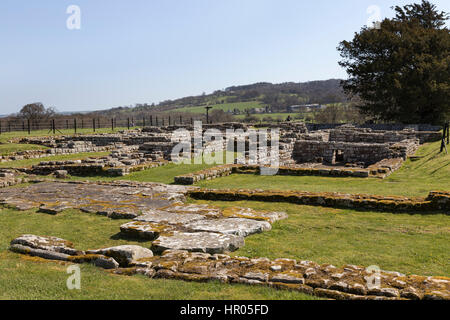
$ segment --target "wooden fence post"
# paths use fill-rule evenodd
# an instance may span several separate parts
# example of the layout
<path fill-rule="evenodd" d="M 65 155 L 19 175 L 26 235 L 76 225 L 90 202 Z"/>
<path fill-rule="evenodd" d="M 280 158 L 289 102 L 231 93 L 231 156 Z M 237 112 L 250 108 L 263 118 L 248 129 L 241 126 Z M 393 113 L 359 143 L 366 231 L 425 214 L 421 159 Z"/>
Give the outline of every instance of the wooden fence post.
<path fill-rule="evenodd" d="M 446 147 L 446 136 L 447 136 L 447 145 L 448 143 L 448 137 L 449 127 L 449 123 L 447 123 L 444 125 L 442 139 L 441 143 L 440 152 L 443 152 L 445 148 L 446 153 L 448 153 L 448 151 Z"/>
<path fill-rule="evenodd" d="M 450 122 L 447 122 L 447 144 L 450 144 Z"/>

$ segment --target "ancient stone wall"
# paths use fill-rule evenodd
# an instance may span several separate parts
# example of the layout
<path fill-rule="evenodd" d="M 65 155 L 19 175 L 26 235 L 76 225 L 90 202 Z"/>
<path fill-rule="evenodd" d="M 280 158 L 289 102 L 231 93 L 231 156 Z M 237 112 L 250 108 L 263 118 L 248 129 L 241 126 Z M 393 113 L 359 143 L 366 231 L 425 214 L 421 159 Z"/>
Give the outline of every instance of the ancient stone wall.
<path fill-rule="evenodd" d="M 365 128 L 375 130 L 396 131 L 400 131 L 406 129 L 410 129 L 416 131 L 422 131 L 437 132 L 443 129 L 441 128 L 443 127 L 424 124 L 409 125 L 399 124 L 365 124 L 361 125 L 356 125 L 355 128 Z M 342 126 L 342 124 L 318 124 L 306 123 L 305 125 L 309 131 L 316 131 L 321 130 L 334 129 Z"/>
<path fill-rule="evenodd" d="M 417 140 L 404 140 L 396 144 L 382 143 L 373 143 L 324 141 L 304 140 L 300 140 L 295 143 L 293 154 L 293 158 L 297 163 L 322 162 L 330 164 L 341 163 L 355 163 L 362 162 L 367 166 L 385 159 L 398 158 L 400 157 L 406 159 L 406 157 L 413 154 L 417 149 L 419 145 Z"/>
<path fill-rule="evenodd" d="M 374 274 L 370 268 L 354 265 L 346 265 L 339 267 L 329 264 L 319 264 L 312 261 L 281 258 L 271 260 L 267 258 L 232 257 L 222 253 L 191 252 L 186 250 L 164 250 L 161 255 L 156 255 L 149 249 L 135 245 L 127 245 L 83 251 L 75 248 L 73 243 L 61 238 L 30 235 L 23 235 L 11 241 L 10 250 L 17 253 L 40 257 L 44 259 L 80 263 L 90 263 L 113 274 L 130 276 L 137 274 L 152 278 L 172 279 L 197 282 L 214 281 L 252 285 L 268 286 L 278 289 L 296 291 L 325 298 L 341 300 L 450 300 L 450 279 L 446 277 L 427 277 L 415 275 L 406 275 L 398 272 L 380 270 Z"/>
<path fill-rule="evenodd" d="M 378 143 L 380 144 L 392 142 L 398 142 L 411 139 L 419 139 L 421 145 L 426 142 L 436 141 L 439 140 L 441 136 L 440 132 L 422 132 L 410 130 L 394 131 L 373 131 L 372 129 L 358 128 L 347 128 L 339 129 L 330 130 L 329 141 L 343 142 L 370 143 Z"/>
<path fill-rule="evenodd" d="M 276 202 L 284 202 L 300 204 L 339 208 L 345 208 L 369 210 L 388 212 L 432 213 L 434 212 L 440 214 L 445 213 L 450 214 L 450 192 L 432 192 L 427 199 L 418 197 L 412 198 L 397 196 L 382 196 L 358 194 L 348 194 L 324 192 L 325 193 L 319 193 L 299 191 L 245 190 L 235 190 L 195 189 L 190 189 L 188 195 L 196 199 L 223 201 L 253 201 Z"/>

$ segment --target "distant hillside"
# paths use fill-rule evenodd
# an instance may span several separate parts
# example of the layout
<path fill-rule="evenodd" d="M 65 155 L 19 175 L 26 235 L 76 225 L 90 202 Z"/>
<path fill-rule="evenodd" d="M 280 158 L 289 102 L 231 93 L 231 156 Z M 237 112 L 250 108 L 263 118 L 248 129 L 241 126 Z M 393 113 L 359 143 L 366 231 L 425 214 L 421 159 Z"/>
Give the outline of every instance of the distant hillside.
<path fill-rule="evenodd" d="M 133 107 L 119 107 L 104 111 L 98 112 L 104 115 L 136 114 L 137 115 L 147 112 L 165 113 L 166 111 L 181 113 L 192 113 L 194 114 L 204 112 L 203 106 L 210 105 L 217 109 L 230 112 L 237 110 L 243 112 L 248 109 L 255 108 L 269 108 L 273 112 L 284 112 L 286 108 L 293 105 L 310 104 L 329 104 L 346 102 L 347 99 L 340 85 L 340 79 L 331 79 L 322 81 L 314 81 L 302 83 L 289 82 L 277 84 L 263 82 L 253 84 L 229 87 L 223 90 L 218 90 L 210 94 L 205 94 L 180 98 L 179 99 L 162 101 L 158 104 L 138 104 Z"/>

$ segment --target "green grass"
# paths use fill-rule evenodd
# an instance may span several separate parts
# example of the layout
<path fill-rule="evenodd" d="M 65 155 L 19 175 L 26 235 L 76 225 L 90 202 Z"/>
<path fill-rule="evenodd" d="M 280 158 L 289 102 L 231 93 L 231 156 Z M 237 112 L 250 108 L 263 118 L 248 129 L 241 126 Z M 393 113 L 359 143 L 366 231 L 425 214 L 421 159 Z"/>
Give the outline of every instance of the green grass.
<path fill-rule="evenodd" d="M 173 184 L 176 176 L 192 173 L 198 171 L 217 166 L 217 164 L 207 164 L 203 162 L 202 164 L 178 164 L 170 163 L 166 165 L 159 167 L 149 169 L 142 171 L 132 173 L 126 176 L 120 177 L 96 176 L 79 177 L 73 176 L 69 178 L 72 180 L 92 180 L 96 181 L 100 180 L 104 181 L 121 180 L 128 180 L 142 182 L 155 182 L 169 184 Z"/>
<path fill-rule="evenodd" d="M 171 163 L 164 166 L 160 167 L 132 173 L 126 176 L 121 177 L 99 176 L 82 176 L 84 177 L 71 176 L 70 179 L 71 180 L 111 181 L 118 180 L 128 180 L 142 182 L 153 182 L 169 184 L 173 184 L 175 176 L 186 174 L 212 167 L 217 165 L 209 165 L 205 164 L 195 165 L 188 165 L 182 164 L 178 165 Z"/>
<path fill-rule="evenodd" d="M 245 246 L 232 254 L 252 257 L 285 258 L 303 259 L 340 266 L 345 264 L 376 265 L 385 270 L 394 270 L 409 274 L 450 276 L 449 254 L 450 250 L 450 217 L 443 215 L 423 215 L 391 214 L 375 212 L 362 212 L 286 204 L 255 202 L 212 202 L 221 207 L 235 205 L 267 210 L 283 210 L 289 214 L 289 218 L 275 223 L 271 231 L 247 237 Z M 55 262 L 46 262 L 9 252 L 8 245 L 12 239 L 25 233 L 57 236 L 74 242 L 78 248 L 83 250 L 125 244 L 135 244 L 150 248 L 150 242 L 123 240 L 117 237 L 119 226 L 125 222 L 69 209 L 55 216 L 39 213 L 34 210 L 22 212 L 6 208 L 0 211 L 0 222 L 2 229 L 0 236 L 0 274 L 0 299 L 278 299 L 309 299 L 313 297 L 299 293 L 273 290 L 269 288 L 237 285 L 224 285 L 216 282 L 204 283 L 150 279 L 140 276 L 127 277 L 109 274 L 102 270 L 88 265 L 81 265 L 82 279 L 82 291 L 68 290 L 65 285 L 68 276 L 66 272 L 67 265 Z M 207 202 L 190 200 L 201 204 Z"/>
<path fill-rule="evenodd" d="M 247 102 L 227 103 L 222 104 L 218 104 L 210 105 L 213 109 L 211 110 L 222 110 L 226 112 L 230 110 L 238 109 L 243 113 L 246 109 L 259 108 L 265 107 L 258 101 L 251 101 Z M 182 112 L 200 114 L 205 114 L 205 106 L 194 106 L 192 107 L 186 107 L 170 110 L 166 112 Z"/>
<path fill-rule="evenodd" d="M 398 214 L 375 212 L 364 212 L 281 203 L 272 203 L 248 201 L 232 202 L 218 202 L 194 201 L 198 203 L 208 203 L 223 207 L 234 206 L 247 207 L 259 210 L 284 211 L 290 215 L 288 219 L 276 222 L 271 231 L 246 237 L 245 246 L 232 254 L 241 256 L 277 258 L 288 258 L 309 260 L 321 263 L 330 263 L 337 266 L 342 266 L 346 264 L 354 264 L 364 266 L 376 265 L 385 270 L 391 270 L 410 274 L 444 276 L 450 277 L 450 216 L 444 214 L 430 215 L 420 215 Z"/>
<path fill-rule="evenodd" d="M 0 136 L 0 143 L 7 143 L 9 140 L 17 138 L 51 136 L 70 135 L 74 135 L 74 129 L 61 129 L 54 134 L 48 130 L 40 130 L 32 131 L 30 135 L 26 132 L 20 131 L 2 132 Z M 118 127 L 113 131 L 109 128 L 104 128 L 96 129 L 96 133 L 110 133 L 117 132 L 121 130 L 125 130 L 128 128 L 122 127 Z M 87 134 L 94 134 L 93 128 L 87 128 L 85 129 L 78 129 L 76 133 L 80 135 Z"/>
<path fill-rule="evenodd" d="M 450 276 L 450 216 L 442 214 L 426 215 L 398 214 L 304 206 L 286 203 L 242 202 L 217 202 L 195 201 L 190 198 L 189 202 L 213 204 L 223 207 L 232 206 L 250 207 L 259 210 L 287 211 L 289 218 L 275 223 L 271 231 L 247 237 L 245 246 L 232 254 L 254 257 L 305 259 L 338 266 L 353 264 L 365 266 L 376 265 L 385 270 L 394 270 L 409 274 Z M 57 236 L 72 241 L 82 250 L 124 244 L 138 244 L 150 248 L 150 242 L 124 240 L 117 236 L 120 225 L 127 221 L 111 219 L 70 209 L 55 216 L 29 211 L 24 212 L 3 208 L 0 212 L 0 271 L 0 299 L 242 299 L 311 299 L 307 295 L 261 287 L 220 284 L 216 282 L 202 283 L 150 279 L 140 276 L 131 277 L 112 275 L 89 265 L 82 265 L 82 291 L 68 290 L 65 285 L 68 275 L 66 271 L 67 265 L 53 262 L 41 262 L 7 251 L 8 245 L 13 238 L 26 233 Z M 214 188 L 246 188 L 318 191 L 331 191 L 390 195 L 425 196 L 430 190 L 450 188 L 450 155 L 439 154 L 439 142 L 423 145 L 416 154 L 422 159 L 414 161 L 408 160 L 401 169 L 386 179 L 306 177 L 235 175 L 199 183 L 199 186 Z M 172 183 L 175 176 L 204 169 L 216 165 L 169 165 L 134 173 L 120 179 Z M 94 180 L 116 180 L 119 178 L 89 177 Z M 15 161 L 6 165 L 23 166 L 25 162 Z M 49 158 L 55 160 L 65 158 L 57 156 Z M 70 156 L 78 158 L 92 154 Z M 35 159 L 39 162 L 46 159 Z"/>
<path fill-rule="evenodd" d="M 24 151 L 40 150 L 44 150 L 48 148 L 39 145 L 27 144 L 13 144 L 7 143 L 9 144 L 0 144 L 0 156 L 5 156 L 9 155 L 13 153 Z"/>
<path fill-rule="evenodd" d="M 387 178 L 383 179 L 375 178 L 343 178 L 308 176 L 263 176 L 257 175 L 237 174 L 217 179 L 199 182 L 195 185 L 202 187 L 221 189 L 225 188 L 236 189 L 263 189 L 296 190 L 316 192 L 330 192 L 361 193 L 385 195 L 425 196 L 432 190 L 450 190 L 450 155 L 443 153 L 439 153 L 440 142 L 435 142 L 422 145 L 415 155 L 424 157 L 415 161 L 407 160 L 400 169 Z"/>
<path fill-rule="evenodd" d="M 99 157 L 108 155 L 111 152 L 93 152 L 89 153 L 82 153 L 63 155 L 58 155 L 40 158 L 34 159 L 30 159 L 11 161 L 0 163 L 0 168 L 16 168 L 27 167 L 38 164 L 43 161 L 53 161 L 76 160 L 80 160 L 85 159 L 91 157 Z"/>
<path fill-rule="evenodd" d="M 9 209 L 2 209 L 0 213 L 0 223 L 2 230 L 0 237 L 0 299 L 158 299 L 278 299 L 282 300 L 301 299 L 316 299 L 298 292 L 281 291 L 265 287 L 238 285 L 225 285 L 217 282 L 199 283 L 158 279 L 150 279 L 143 276 L 130 276 L 112 275 L 98 268 L 85 264 L 81 265 L 81 290 L 67 290 L 66 281 L 69 276 L 66 271 L 68 264 L 53 262 L 45 262 L 8 251 L 9 242 L 16 237 L 27 233 L 39 235 L 51 235 L 61 237 L 74 242 L 78 248 L 83 250 L 125 244 L 136 244 L 149 247 L 150 243 L 137 242 L 121 240 L 114 236 L 118 232 L 123 220 L 112 220 L 96 215 L 83 213 L 76 210 L 68 210 L 55 216 L 38 213 L 31 211 L 21 212 Z"/>
<path fill-rule="evenodd" d="M 261 120 L 265 118 L 271 118 L 274 120 L 278 120 L 285 121 L 289 115 L 292 119 L 297 119 L 295 118 L 301 114 L 297 113 L 265 113 L 263 114 L 250 114 L 251 117 L 254 117 L 258 119 L 259 120 Z M 245 114 L 242 114 L 234 116 L 239 119 L 243 119 L 248 116 Z"/>

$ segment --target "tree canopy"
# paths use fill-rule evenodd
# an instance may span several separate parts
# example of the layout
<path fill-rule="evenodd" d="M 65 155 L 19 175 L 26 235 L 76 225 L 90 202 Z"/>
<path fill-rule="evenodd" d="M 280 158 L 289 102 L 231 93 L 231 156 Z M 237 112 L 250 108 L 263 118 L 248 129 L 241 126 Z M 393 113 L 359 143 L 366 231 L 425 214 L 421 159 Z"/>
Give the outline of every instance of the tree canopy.
<path fill-rule="evenodd" d="M 19 113 L 19 116 L 26 119 L 31 121 L 34 122 L 49 118 L 55 114 L 55 110 L 52 108 L 45 108 L 43 104 L 38 102 L 39 103 L 34 103 L 28 104 L 23 107 L 22 108 Z"/>
<path fill-rule="evenodd" d="M 396 14 L 394 18 L 390 19 L 386 18 L 380 23 L 379 28 L 363 27 L 359 33 L 355 33 L 353 41 L 342 41 L 338 48 L 343 59 L 339 63 L 349 73 L 349 79 L 342 82 L 345 93 L 361 98 L 362 103 L 358 106 L 362 112 L 377 120 L 392 122 L 441 124 L 450 119 L 450 33 L 445 24 L 449 17 L 447 13 L 438 11 L 435 5 L 423 0 L 421 4 L 413 4 L 402 7 L 397 6 L 393 8 Z"/>

